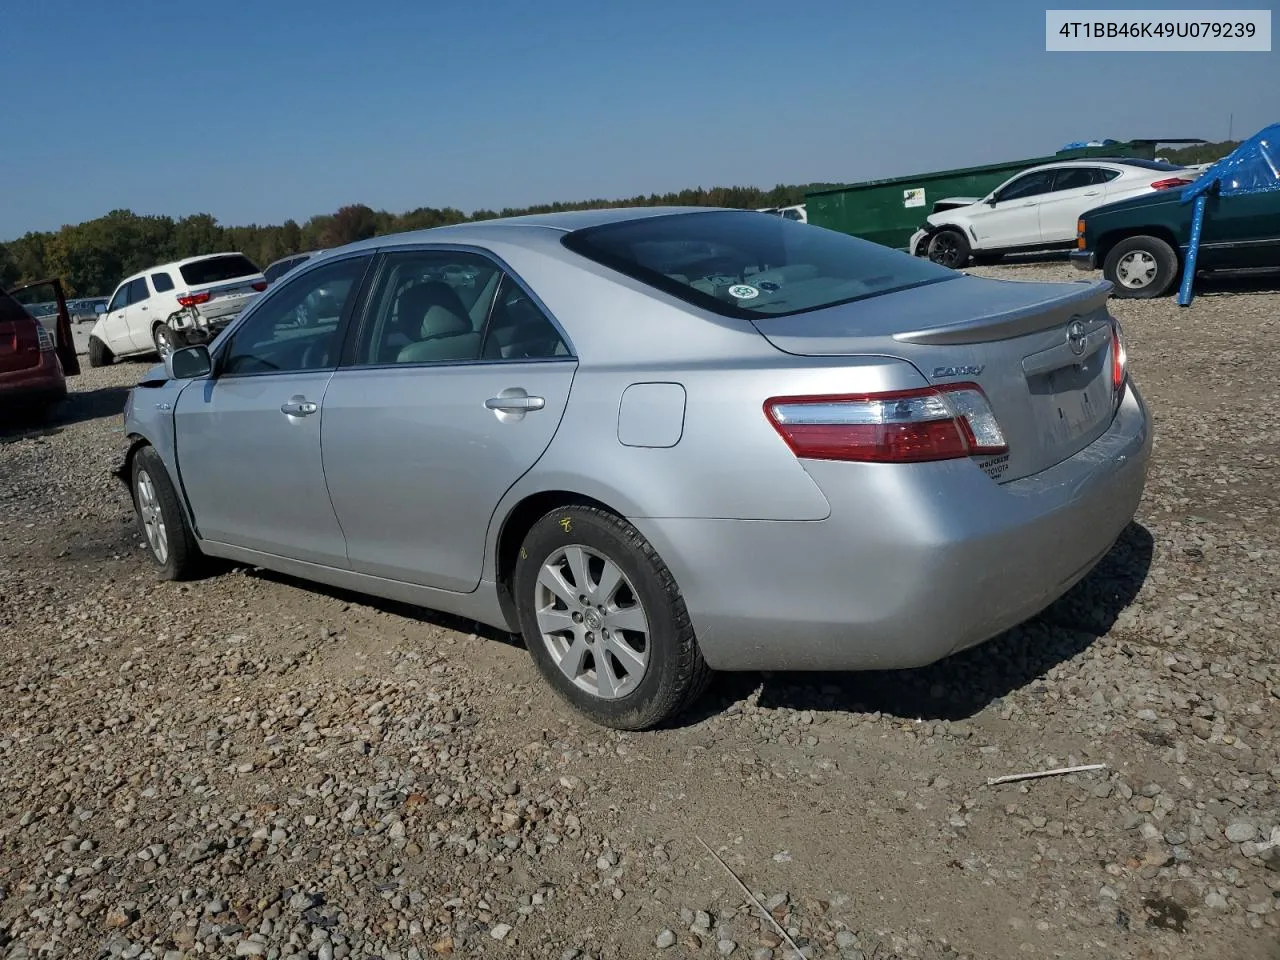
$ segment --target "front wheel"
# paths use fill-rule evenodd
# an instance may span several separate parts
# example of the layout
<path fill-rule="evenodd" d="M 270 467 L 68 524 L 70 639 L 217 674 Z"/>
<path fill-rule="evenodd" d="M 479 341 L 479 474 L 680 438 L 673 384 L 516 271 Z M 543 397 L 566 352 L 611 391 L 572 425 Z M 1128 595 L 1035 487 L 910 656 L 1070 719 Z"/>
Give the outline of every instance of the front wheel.
<path fill-rule="evenodd" d="M 162 578 L 168 580 L 188 579 L 198 572 L 202 556 L 181 507 L 163 462 L 153 448 L 147 446 L 138 451 L 133 460 L 131 484 L 139 532 L 146 543 L 150 556 L 159 569 Z"/>
<path fill-rule="evenodd" d="M 108 366 L 113 362 L 114 355 L 104 342 L 96 337 L 90 337 L 88 345 L 88 357 L 90 366 L 96 368 Z"/>
<path fill-rule="evenodd" d="M 971 247 L 966 237 L 959 230 L 948 229 L 937 232 L 929 241 L 928 250 L 929 259 L 935 263 L 953 269 L 959 269 L 967 264 L 970 256 Z"/>
<path fill-rule="evenodd" d="M 648 541 L 629 523 L 603 509 L 573 505 L 548 513 L 533 525 L 521 548 L 512 583 L 522 635 L 538 670 L 562 698 L 598 724 L 618 729 L 637 730 L 651 728 L 681 713 L 701 695 L 711 675 L 698 647 L 685 604 L 671 573 Z"/>
<path fill-rule="evenodd" d="M 1103 276 L 1113 284 L 1115 297 L 1121 298 L 1149 299 L 1165 295 L 1178 278 L 1179 268 L 1178 257 L 1172 246 L 1160 238 L 1151 236 L 1134 236 L 1120 241 L 1106 255 L 1103 265 Z"/>

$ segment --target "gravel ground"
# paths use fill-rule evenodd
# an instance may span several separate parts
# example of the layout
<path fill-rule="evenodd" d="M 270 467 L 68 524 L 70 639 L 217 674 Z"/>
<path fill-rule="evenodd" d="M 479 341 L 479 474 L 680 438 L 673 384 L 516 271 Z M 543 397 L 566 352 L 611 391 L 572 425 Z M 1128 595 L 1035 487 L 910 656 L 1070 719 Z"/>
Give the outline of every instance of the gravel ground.
<path fill-rule="evenodd" d="M 794 956 L 698 838 L 717 851 L 809 958 L 1280 958 L 1280 768 L 1277 551 L 1279 538 L 1280 392 L 1272 368 L 1280 311 L 1275 280 L 1205 283 L 1194 305 L 1119 302 L 1135 374 L 1157 418 L 1156 458 L 1138 519 L 1091 577 L 1039 617 L 982 647 L 922 671 L 856 675 L 743 675 L 718 678 L 701 710 L 667 731 L 619 735 L 581 722 L 544 689 L 522 648 L 473 624 L 240 568 L 188 585 L 157 583 L 140 548 L 126 494 L 105 472 L 122 444 L 119 414 L 126 389 L 149 363 L 86 371 L 58 423 L 47 430 L 0 433 L 0 958 L 193 957 L 341 958 L 730 956 L 764 960 Z M 1103 771 L 988 787 L 987 777 L 1078 763 L 1107 763 Z M 1075 279 L 1067 265 L 977 269 L 989 275 Z"/>

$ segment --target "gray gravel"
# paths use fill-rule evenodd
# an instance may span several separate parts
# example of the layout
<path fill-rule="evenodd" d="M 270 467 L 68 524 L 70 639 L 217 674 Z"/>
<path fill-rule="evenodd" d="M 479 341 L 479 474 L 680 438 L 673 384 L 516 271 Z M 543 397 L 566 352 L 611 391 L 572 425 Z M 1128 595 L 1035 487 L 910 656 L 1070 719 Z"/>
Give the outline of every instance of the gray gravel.
<path fill-rule="evenodd" d="M 127 497 L 105 473 L 119 447 L 122 392 L 148 365 L 131 362 L 85 373 L 57 426 L 0 433 L 0 958 L 185 957 L 343 958 L 724 956 L 778 960 L 794 954 L 696 838 L 713 847 L 807 956 L 855 958 L 1191 957 L 1274 958 L 1280 935 L 1280 669 L 1277 665 L 1280 395 L 1271 367 L 1280 310 L 1276 293 L 1224 283 L 1203 285 L 1189 310 L 1169 302 L 1113 304 L 1129 335 L 1132 367 L 1157 417 L 1156 460 L 1139 518 L 1093 575 L 1042 615 L 988 645 L 922 671 L 869 675 L 748 675 L 719 678 L 701 710 L 670 731 L 620 735 L 581 722 L 543 689 L 522 648 L 472 624 L 239 568 L 187 585 L 156 583 L 135 536 Z M 988 788 L 987 776 L 1101 761 L 1108 770 Z M 1077 278 L 1068 266 L 1055 264 L 975 270 L 1005 277 Z"/>

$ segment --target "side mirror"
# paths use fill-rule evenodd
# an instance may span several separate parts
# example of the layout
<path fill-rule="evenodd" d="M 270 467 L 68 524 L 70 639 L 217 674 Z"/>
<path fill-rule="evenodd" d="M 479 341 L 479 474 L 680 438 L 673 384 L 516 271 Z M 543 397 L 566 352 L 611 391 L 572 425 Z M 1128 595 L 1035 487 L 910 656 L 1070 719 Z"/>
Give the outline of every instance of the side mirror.
<path fill-rule="evenodd" d="M 984 202 L 988 205 L 992 207 L 996 206 L 998 201 L 995 195 L 990 195 L 992 196 L 987 197 Z"/>
<path fill-rule="evenodd" d="M 104 315 L 107 311 L 107 305 L 102 303 L 98 303 L 94 305 L 94 313 L 97 315 Z"/>
<path fill-rule="evenodd" d="M 168 378 L 174 380 L 194 379 L 208 375 L 212 370 L 212 359 L 207 346 L 203 344 L 173 350 L 165 359 L 164 364 Z"/>

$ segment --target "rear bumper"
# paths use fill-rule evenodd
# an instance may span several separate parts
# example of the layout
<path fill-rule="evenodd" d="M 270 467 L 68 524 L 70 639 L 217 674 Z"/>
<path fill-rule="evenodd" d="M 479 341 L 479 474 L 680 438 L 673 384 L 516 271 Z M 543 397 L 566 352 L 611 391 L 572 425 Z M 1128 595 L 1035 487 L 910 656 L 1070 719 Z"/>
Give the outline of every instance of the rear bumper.
<path fill-rule="evenodd" d="M 632 520 L 668 563 L 681 588 L 705 658 L 713 668 L 725 670 L 895 669 L 922 666 L 991 638 L 1042 610 L 1084 577 L 1106 553 L 1133 518 L 1144 487 L 1152 439 L 1147 411 L 1136 389 L 1129 388 L 1111 429 L 1086 449 L 1041 474 L 999 486 L 968 460 L 906 466 L 805 462 L 833 506 L 829 519 L 813 522 L 640 519 Z"/>
<path fill-rule="evenodd" d="M 1085 271 L 1091 271 L 1097 269 L 1096 260 L 1094 253 L 1090 251 L 1077 249 L 1069 252 L 1068 257 L 1070 261 L 1078 270 Z"/>
<path fill-rule="evenodd" d="M 67 389 L 64 373 L 55 353 L 42 353 L 39 364 L 22 370 L 0 373 L 0 405 L 35 405 L 56 402 L 66 397 Z"/>

